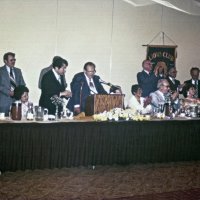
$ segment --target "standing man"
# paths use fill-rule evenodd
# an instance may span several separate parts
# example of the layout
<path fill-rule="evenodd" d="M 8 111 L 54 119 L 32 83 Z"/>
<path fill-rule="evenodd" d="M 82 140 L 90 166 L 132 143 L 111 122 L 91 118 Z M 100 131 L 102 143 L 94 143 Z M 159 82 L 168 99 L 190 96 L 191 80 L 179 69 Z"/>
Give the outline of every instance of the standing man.
<path fill-rule="evenodd" d="M 71 92 L 67 90 L 65 90 L 65 87 L 63 77 L 66 71 L 67 65 L 68 67 L 68 62 L 65 60 L 61 58 L 57 58 L 59 59 L 55 59 L 52 65 L 53 68 L 44 74 L 44 75 L 41 82 L 41 88 L 42 92 L 40 97 L 39 104 L 41 106 L 48 109 L 49 113 L 54 115 L 56 111 L 56 106 L 52 103 L 51 98 L 51 97 L 55 96 L 60 97 L 71 97 Z M 62 107 L 60 104 L 58 112 L 59 110 L 59 113 L 62 109 Z"/>
<path fill-rule="evenodd" d="M 176 79 L 177 71 L 175 67 L 171 67 L 168 71 L 167 81 L 169 82 L 171 92 L 178 92 L 181 86 L 180 81 Z"/>
<path fill-rule="evenodd" d="M 51 63 L 51 65 L 47 67 L 42 69 L 40 73 L 38 84 L 38 88 L 41 89 L 41 84 L 42 78 L 44 75 L 46 73 L 51 70 L 52 70 L 53 66 L 52 65 Z M 58 56 L 54 56 L 53 61 L 52 59 L 52 63 L 57 59 L 60 59 L 62 57 Z M 67 85 L 66 80 L 64 75 L 63 78 L 65 87 L 67 87 Z"/>
<path fill-rule="evenodd" d="M 7 116 L 9 116 L 10 108 L 11 105 L 15 100 L 13 96 L 14 96 L 14 88 L 20 85 L 25 85 L 24 79 L 23 78 L 22 73 L 20 69 L 15 67 L 15 61 L 16 63 L 15 54 L 11 52 L 7 52 L 9 53 L 5 53 L 3 57 L 3 60 L 5 64 L 4 66 L 0 67 L 0 112 L 6 113 L 4 114 Z"/>
<path fill-rule="evenodd" d="M 89 95 L 94 94 L 107 94 L 107 93 L 104 89 L 99 80 L 100 78 L 99 76 L 95 75 L 96 71 L 96 67 L 94 63 L 90 62 L 88 62 L 84 65 L 83 72 L 78 73 L 74 76 L 70 85 L 71 85 L 72 97 L 69 102 L 68 104 L 68 108 L 73 111 L 74 111 L 75 114 L 78 114 L 85 111 L 85 105 L 86 99 Z"/>
<path fill-rule="evenodd" d="M 192 67 L 190 71 L 191 79 L 184 82 L 186 84 L 192 84 L 194 85 L 196 89 L 196 93 L 195 96 L 196 98 L 200 98 L 200 86 L 199 73 L 200 71 L 198 67 Z"/>
<path fill-rule="evenodd" d="M 159 67 L 155 69 L 153 73 L 152 70 L 152 64 L 150 60 L 144 60 L 142 64 L 143 70 L 143 71 L 138 73 L 137 76 L 137 80 L 139 85 L 143 92 L 142 95 L 142 97 L 148 97 L 150 93 L 156 91 L 157 87 L 157 83 L 159 79 L 158 72 Z"/>

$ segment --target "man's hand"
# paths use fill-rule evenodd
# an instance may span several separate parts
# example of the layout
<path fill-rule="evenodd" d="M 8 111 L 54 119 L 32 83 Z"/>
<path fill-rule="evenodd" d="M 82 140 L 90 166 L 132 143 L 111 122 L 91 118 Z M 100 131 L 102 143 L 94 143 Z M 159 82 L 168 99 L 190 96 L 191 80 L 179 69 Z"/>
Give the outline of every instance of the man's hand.
<path fill-rule="evenodd" d="M 80 107 L 74 107 L 74 114 L 77 115 L 81 112 Z"/>
<path fill-rule="evenodd" d="M 14 91 L 9 91 L 9 94 L 12 98 L 14 95 Z"/>
<path fill-rule="evenodd" d="M 173 101 L 177 99 L 179 95 L 179 92 L 173 92 L 175 93 L 171 94 L 171 98 Z"/>
<path fill-rule="evenodd" d="M 72 95 L 72 93 L 68 90 L 66 90 L 62 92 L 61 91 L 60 96 L 71 97 Z"/>
<path fill-rule="evenodd" d="M 144 108 L 148 107 L 146 106 L 149 105 L 151 103 L 152 99 L 151 97 L 147 97 L 144 101 Z"/>

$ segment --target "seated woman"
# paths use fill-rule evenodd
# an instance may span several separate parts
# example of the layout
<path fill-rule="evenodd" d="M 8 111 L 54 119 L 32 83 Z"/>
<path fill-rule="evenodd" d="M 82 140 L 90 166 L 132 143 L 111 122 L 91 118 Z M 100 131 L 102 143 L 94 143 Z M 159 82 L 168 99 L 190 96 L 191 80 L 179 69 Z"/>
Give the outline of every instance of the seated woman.
<path fill-rule="evenodd" d="M 129 101 L 128 104 L 128 108 L 134 109 L 142 113 L 143 114 L 151 113 L 152 109 L 151 104 L 150 106 L 151 100 L 151 98 L 149 97 L 145 98 L 141 97 L 142 95 L 142 90 L 139 85 L 135 84 L 136 85 L 132 85 L 131 90 L 132 96 Z"/>
<path fill-rule="evenodd" d="M 31 103 L 27 100 L 29 99 L 29 90 L 26 86 L 22 85 L 20 85 L 16 87 L 14 91 L 14 98 L 19 101 L 21 101 L 22 105 L 22 119 L 25 119 L 26 117 L 26 116 L 28 109 L 28 105 Z"/>
<path fill-rule="evenodd" d="M 183 88 L 183 95 L 185 98 L 183 101 L 185 105 L 192 104 L 200 103 L 200 99 L 198 98 L 196 98 L 196 90 L 194 85 L 189 83 L 190 84 L 186 84 Z"/>

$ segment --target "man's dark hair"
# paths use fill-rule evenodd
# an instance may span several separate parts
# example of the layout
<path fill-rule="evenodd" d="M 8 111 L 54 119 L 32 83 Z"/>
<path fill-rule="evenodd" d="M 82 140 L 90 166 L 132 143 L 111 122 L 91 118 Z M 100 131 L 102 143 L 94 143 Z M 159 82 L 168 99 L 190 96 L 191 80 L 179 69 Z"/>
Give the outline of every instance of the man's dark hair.
<path fill-rule="evenodd" d="M 87 66 L 93 66 L 95 70 L 96 67 L 95 64 L 91 62 L 87 62 L 86 64 L 85 62 L 84 69 L 85 70 L 87 71 Z"/>
<path fill-rule="evenodd" d="M 150 60 L 147 59 L 143 60 L 142 65 L 143 68 L 145 63 L 146 62 Z"/>
<path fill-rule="evenodd" d="M 193 73 L 191 72 L 197 70 L 199 73 L 200 69 L 197 67 L 193 67 L 190 69 L 190 73 Z"/>
<path fill-rule="evenodd" d="M 12 56 L 15 57 L 15 53 L 9 52 L 8 52 L 4 54 L 3 58 L 4 62 L 6 60 L 7 61 L 8 60 L 8 56 Z"/>
<path fill-rule="evenodd" d="M 63 59 L 64 64 L 67 66 L 68 66 L 68 64 L 67 60 Z"/>
<path fill-rule="evenodd" d="M 58 56 L 54 56 L 52 60 L 52 65 L 54 61 L 55 62 L 57 59 L 62 59 L 62 57 Z"/>
<path fill-rule="evenodd" d="M 14 97 L 16 100 L 20 100 L 22 95 L 23 95 L 24 92 L 29 92 L 29 90 L 26 86 L 22 85 L 20 85 L 16 87 L 14 91 Z"/>
<path fill-rule="evenodd" d="M 53 63 L 52 64 L 53 68 L 58 67 L 60 69 L 64 63 L 67 67 L 68 66 L 68 62 L 64 59 L 60 57 L 61 58 L 54 59 Z"/>

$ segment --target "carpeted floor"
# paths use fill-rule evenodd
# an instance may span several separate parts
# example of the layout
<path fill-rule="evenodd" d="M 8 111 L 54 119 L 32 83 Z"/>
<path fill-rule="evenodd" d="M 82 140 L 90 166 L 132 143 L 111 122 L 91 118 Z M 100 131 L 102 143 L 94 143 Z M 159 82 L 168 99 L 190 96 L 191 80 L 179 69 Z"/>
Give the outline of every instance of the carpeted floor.
<path fill-rule="evenodd" d="M 54 169 L 27 171 L 7 172 L 3 173 L 0 177 L 0 200 L 19 200 L 23 199 L 30 200 L 66 200 L 70 199 L 77 200 L 81 199 L 84 200 L 135 200 L 178 200 L 200 200 L 200 161 L 197 162 L 185 162 L 161 164 L 133 165 L 123 166 L 97 166 L 94 170 L 89 167 Z"/>

